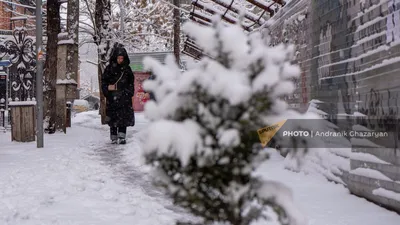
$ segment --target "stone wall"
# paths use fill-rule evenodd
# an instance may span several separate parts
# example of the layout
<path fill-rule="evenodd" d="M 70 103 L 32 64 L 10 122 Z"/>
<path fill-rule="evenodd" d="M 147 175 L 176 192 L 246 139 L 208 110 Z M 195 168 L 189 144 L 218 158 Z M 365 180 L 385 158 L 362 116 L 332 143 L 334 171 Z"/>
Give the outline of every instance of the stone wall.
<path fill-rule="evenodd" d="M 380 159 L 379 161 L 369 160 L 369 161 L 353 159 L 350 160 L 351 171 L 344 173 L 342 178 L 347 185 L 347 188 L 354 194 L 365 198 L 378 204 L 395 211 L 400 212 L 400 149 L 382 148 L 371 148 L 363 146 L 353 146 L 352 151 L 357 152 L 365 153 L 376 156 Z"/>
<path fill-rule="evenodd" d="M 351 170 L 343 174 L 343 179 L 352 193 L 366 198 L 377 203 L 396 210 L 400 212 L 400 152 L 397 147 L 399 142 L 399 125 L 398 120 L 400 113 L 399 109 L 400 103 L 399 93 L 400 89 L 400 0 L 375 0 L 365 1 L 343 0 L 292 0 L 273 17 L 274 23 L 270 28 L 273 44 L 288 42 L 295 44 L 297 48 L 296 59 L 302 70 L 301 76 L 296 82 L 298 87 L 296 93 L 286 98 L 292 107 L 304 111 L 311 99 L 320 99 L 319 109 L 329 114 L 328 119 L 338 124 L 351 126 L 359 122 L 365 127 L 372 130 L 389 132 L 389 136 L 377 143 L 381 147 L 373 148 L 353 143 L 352 152 L 363 152 L 378 159 L 372 162 L 361 159 L 350 159 Z M 354 120 L 355 115 L 364 116 L 364 120 Z M 368 141 L 377 142 L 373 138 Z"/>

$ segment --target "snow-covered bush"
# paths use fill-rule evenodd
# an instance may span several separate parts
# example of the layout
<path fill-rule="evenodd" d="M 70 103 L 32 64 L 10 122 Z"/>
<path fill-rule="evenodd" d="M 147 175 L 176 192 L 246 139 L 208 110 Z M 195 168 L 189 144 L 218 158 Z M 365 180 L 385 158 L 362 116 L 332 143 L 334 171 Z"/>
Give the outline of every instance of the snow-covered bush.
<path fill-rule="evenodd" d="M 289 94 L 296 88 L 291 79 L 298 76 L 300 72 L 299 68 L 289 62 L 294 52 L 293 46 L 281 45 L 271 47 L 268 42 L 268 37 L 263 37 L 259 32 L 247 36 L 238 25 L 226 26 L 220 22 L 214 22 L 212 27 L 205 27 L 188 21 L 183 27 L 184 32 L 191 36 L 209 57 L 204 58 L 183 72 L 178 67 L 172 57 L 168 57 L 164 65 L 153 59 L 145 58 L 144 65 L 156 75 L 156 79 L 144 82 L 144 88 L 154 93 L 157 101 L 146 102 L 145 109 L 146 116 L 151 122 L 143 137 L 146 162 L 155 166 L 157 173 L 157 184 L 165 188 L 176 204 L 186 209 L 203 220 L 200 224 L 215 224 L 248 225 L 275 212 L 281 224 L 304 224 L 304 219 L 297 211 L 292 202 L 290 190 L 282 184 L 272 181 L 267 181 L 253 175 L 253 171 L 269 157 L 259 143 L 257 129 L 273 124 L 282 120 L 299 115 L 287 109 L 287 104 L 279 98 Z"/>

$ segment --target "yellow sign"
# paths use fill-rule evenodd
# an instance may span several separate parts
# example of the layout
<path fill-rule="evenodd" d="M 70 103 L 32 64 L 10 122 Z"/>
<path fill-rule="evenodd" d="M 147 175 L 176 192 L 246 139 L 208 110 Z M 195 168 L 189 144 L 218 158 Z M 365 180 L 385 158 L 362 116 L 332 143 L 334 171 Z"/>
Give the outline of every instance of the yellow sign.
<path fill-rule="evenodd" d="M 257 130 L 259 137 L 261 143 L 264 148 L 268 143 L 278 131 L 284 124 L 287 121 L 285 120 L 271 126 L 265 127 Z"/>

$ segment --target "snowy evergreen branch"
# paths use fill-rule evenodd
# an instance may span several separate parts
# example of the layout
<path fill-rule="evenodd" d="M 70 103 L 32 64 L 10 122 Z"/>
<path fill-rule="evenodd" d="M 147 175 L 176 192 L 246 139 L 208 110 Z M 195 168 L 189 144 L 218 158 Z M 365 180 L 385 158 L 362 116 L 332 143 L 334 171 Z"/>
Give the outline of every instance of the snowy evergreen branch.
<path fill-rule="evenodd" d="M 266 39 L 257 33 L 247 36 L 239 25 L 225 26 L 217 17 L 212 27 L 205 27 L 189 22 L 184 25 L 183 29 L 211 58 L 204 58 L 182 73 L 172 57 L 168 57 L 165 66 L 154 59 L 146 58 L 144 63 L 156 76 L 155 80 L 146 81 L 144 85 L 145 89 L 154 93 L 157 102 L 151 101 L 145 105 L 145 113 L 152 122 L 143 137 L 146 161 L 156 169 L 156 184 L 164 188 L 167 194 L 171 196 L 176 204 L 187 209 L 196 216 L 201 217 L 203 224 L 211 225 L 216 223 L 236 225 L 249 225 L 259 219 L 271 219 L 271 214 L 265 214 L 268 207 L 275 212 L 281 224 L 304 224 L 304 219 L 293 205 L 291 193 L 283 184 L 265 180 L 252 174 L 268 157 L 261 147 L 256 129 L 287 119 L 288 115 L 300 115 L 287 109 L 287 104 L 279 99 L 295 90 L 291 78 L 299 76 L 300 72 L 298 67 L 289 63 L 294 47 L 282 45 L 271 47 Z"/>

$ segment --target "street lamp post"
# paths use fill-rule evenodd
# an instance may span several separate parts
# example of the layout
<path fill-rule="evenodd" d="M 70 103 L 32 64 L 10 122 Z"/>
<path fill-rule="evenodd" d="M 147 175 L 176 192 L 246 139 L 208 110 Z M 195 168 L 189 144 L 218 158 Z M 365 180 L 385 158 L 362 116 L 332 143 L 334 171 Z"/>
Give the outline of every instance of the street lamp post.
<path fill-rule="evenodd" d="M 43 58 L 42 33 L 42 0 L 36 0 L 36 53 L 37 58 L 36 69 L 36 94 L 37 116 L 37 148 L 43 148 L 44 143 L 43 142 Z"/>

